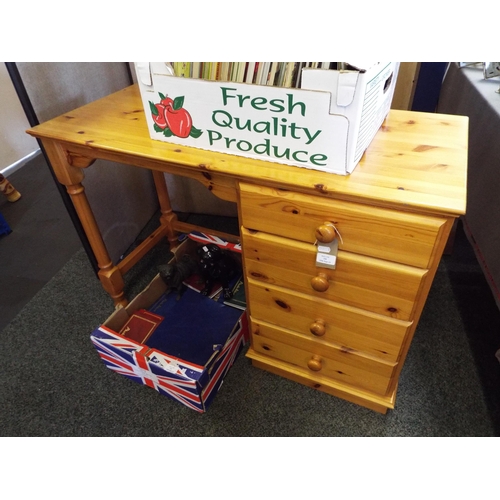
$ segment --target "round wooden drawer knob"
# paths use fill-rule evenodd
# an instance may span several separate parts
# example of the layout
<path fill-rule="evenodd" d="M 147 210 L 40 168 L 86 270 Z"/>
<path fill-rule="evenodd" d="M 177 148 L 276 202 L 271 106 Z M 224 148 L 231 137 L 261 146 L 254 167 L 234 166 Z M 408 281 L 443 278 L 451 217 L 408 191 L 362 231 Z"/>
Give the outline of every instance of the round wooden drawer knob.
<path fill-rule="evenodd" d="M 322 336 L 325 334 L 326 330 L 325 324 L 324 320 L 320 319 L 316 319 L 310 326 L 310 331 L 313 335 L 318 336 Z"/>
<path fill-rule="evenodd" d="M 316 228 L 315 232 L 315 236 L 318 241 L 324 243 L 331 243 L 335 239 L 336 235 L 335 229 L 331 223 L 326 222 Z"/>
<path fill-rule="evenodd" d="M 308 361 L 308 368 L 313 371 L 320 371 L 322 367 L 322 362 L 320 356 L 316 355 L 312 355 L 314 356 Z"/>
<path fill-rule="evenodd" d="M 328 276 L 324 273 L 319 273 L 319 274 L 311 279 L 311 285 L 314 290 L 318 292 L 325 292 L 329 287 L 329 283 Z"/>

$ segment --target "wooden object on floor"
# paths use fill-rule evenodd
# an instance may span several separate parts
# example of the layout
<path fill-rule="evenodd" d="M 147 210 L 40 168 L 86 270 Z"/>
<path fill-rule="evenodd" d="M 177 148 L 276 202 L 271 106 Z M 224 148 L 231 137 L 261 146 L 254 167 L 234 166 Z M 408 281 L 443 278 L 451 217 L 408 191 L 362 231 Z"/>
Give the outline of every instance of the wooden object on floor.
<path fill-rule="evenodd" d="M 454 220 L 465 212 L 466 199 L 468 119 L 464 117 L 392 110 L 356 169 L 349 177 L 201 150 L 152 140 L 148 132 L 138 88 L 133 86 L 35 127 L 28 132 L 42 141 L 58 178 L 70 194 L 99 262 L 101 282 L 116 304 L 125 304 L 123 274 L 164 236 L 175 246 L 177 231 L 208 230 L 180 222 L 171 208 L 163 171 L 196 179 L 218 197 L 238 203 L 242 242 L 246 292 L 251 320 L 251 345 L 248 354 L 255 366 L 383 413 L 394 407 L 399 376 Z M 161 228 L 116 266 L 111 262 L 84 192 L 84 172 L 97 157 L 153 170 L 161 211 Z M 324 239 L 338 238 L 338 253 L 335 269 L 318 267 L 316 259 L 318 233 Z M 324 227 L 335 226 L 333 233 Z"/>
<path fill-rule="evenodd" d="M 21 198 L 20 192 L 16 190 L 14 186 L 9 182 L 7 178 L 0 173 L 0 190 L 9 202 L 15 202 Z"/>

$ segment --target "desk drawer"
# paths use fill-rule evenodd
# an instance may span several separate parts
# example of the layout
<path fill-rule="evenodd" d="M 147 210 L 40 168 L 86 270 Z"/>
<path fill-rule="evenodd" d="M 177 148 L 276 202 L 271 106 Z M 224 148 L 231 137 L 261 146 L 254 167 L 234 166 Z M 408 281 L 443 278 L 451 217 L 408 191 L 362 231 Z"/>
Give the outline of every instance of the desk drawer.
<path fill-rule="evenodd" d="M 250 310 L 252 317 L 295 332 L 312 339 L 320 338 L 324 342 L 340 347 L 350 348 L 361 351 L 386 361 L 397 361 L 403 341 L 412 323 L 382 316 L 330 301 L 290 291 L 277 287 L 268 285 L 264 286 L 252 279 L 248 279 L 248 287 Z"/>
<path fill-rule="evenodd" d="M 411 317 L 422 281 L 428 271 L 422 269 L 354 254 L 340 250 L 335 270 L 316 267 L 316 246 L 260 232 L 251 232 L 241 227 L 246 261 L 246 274 L 260 282 L 280 286 L 321 298 L 331 300 L 394 318 L 407 320 Z M 315 283 L 320 278 L 321 288 Z"/>
<path fill-rule="evenodd" d="M 313 340 L 305 339 L 285 330 L 269 325 L 252 321 L 252 348 L 257 352 L 276 359 L 281 360 L 308 371 L 312 374 L 320 375 L 352 386 L 369 390 L 381 395 L 386 393 L 397 363 L 386 363 L 356 354 L 352 351 L 329 347 Z"/>
<path fill-rule="evenodd" d="M 334 224 L 342 236 L 341 249 L 346 251 L 410 265 L 422 268 L 428 268 L 435 243 L 440 230 L 445 224 L 447 220 L 437 217 L 426 216 L 348 202 L 338 200 L 240 183 L 240 202 L 241 222 L 244 227 L 313 244 L 317 239 L 317 231 L 324 232 L 322 227 L 326 221 Z"/>

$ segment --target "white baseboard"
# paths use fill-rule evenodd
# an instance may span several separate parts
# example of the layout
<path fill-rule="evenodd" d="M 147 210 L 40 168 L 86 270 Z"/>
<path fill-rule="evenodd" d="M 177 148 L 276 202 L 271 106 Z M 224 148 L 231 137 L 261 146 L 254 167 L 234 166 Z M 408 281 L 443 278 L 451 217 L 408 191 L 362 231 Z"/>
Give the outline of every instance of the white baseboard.
<path fill-rule="evenodd" d="M 38 149 L 26 156 L 14 163 L 0 170 L 0 174 L 1 174 L 7 177 L 24 166 L 26 163 L 42 152 L 39 148 Z"/>

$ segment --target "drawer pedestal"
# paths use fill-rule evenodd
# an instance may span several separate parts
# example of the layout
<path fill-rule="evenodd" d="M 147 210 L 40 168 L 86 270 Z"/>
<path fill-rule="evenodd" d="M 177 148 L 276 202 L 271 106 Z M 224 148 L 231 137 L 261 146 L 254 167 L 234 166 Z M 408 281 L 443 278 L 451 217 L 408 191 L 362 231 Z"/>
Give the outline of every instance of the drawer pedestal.
<path fill-rule="evenodd" d="M 453 221 L 451 217 L 393 208 L 374 206 L 368 201 L 356 203 L 244 183 L 240 183 L 240 216 L 247 298 L 251 320 L 251 346 L 247 355 L 255 366 L 316 389 L 383 413 L 394 407 L 399 376 Z M 336 238 L 338 245 L 335 266 L 323 267 L 317 259 L 318 245 L 329 246 Z"/>

